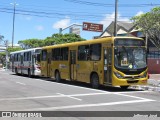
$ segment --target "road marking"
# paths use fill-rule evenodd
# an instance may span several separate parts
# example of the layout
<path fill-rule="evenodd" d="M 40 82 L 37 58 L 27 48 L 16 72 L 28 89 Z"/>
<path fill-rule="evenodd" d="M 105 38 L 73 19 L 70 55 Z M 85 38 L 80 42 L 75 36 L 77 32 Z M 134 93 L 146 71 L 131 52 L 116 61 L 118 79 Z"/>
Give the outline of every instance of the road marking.
<path fill-rule="evenodd" d="M 67 86 L 71 87 L 84 89 L 87 90 L 91 90 L 97 92 L 106 93 L 107 91 L 100 90 L 96 89 L 83 87 L 79 86 L 72 85 L 60 83 L 55 82 L 47 81 L 44 80 L 44 81 L 37 79 L 33 79 L 35 80 L 43 82 L 48 82 L 61 85 L 63 86 Z M 32 81 L 33 81 L 33 80 L 32 79 Z"/>
<path fill-rule="evenodd" d="M 26 85 L 25 83 L 20 82 L 16 82 L 17 84 Z"/>
<path fill-rule="evenodd" d="M 149 100 L 145 99 L 147 100 L 137 100 L 125 101 L 117 102 L 103 103 L 89 104 L 76 105 L 64 106 L 52 107 L 44 108 L 40 108 L 26 109 L 22 109 L 25 111 L 30 110 L 34 110 L 32 111 L 37 110 L 54 110 L 67 109 L 76 108 L 91 107 L 107 106 L 112 105 L 118 105 L 125 104 L 134 103 L 149 102 L 154 101 L 156 100 L 151 100 L 147 99 Z"/>
<path fill-rule="evenodd" d="M 58 95 L 46 96 L 42 96 L 28 97 L 14 98 L 4 98 L 0 99 L 0 101 L 4 101 L 5 100 L 9 101 L 18 100 L 23 100 L 36 99 L 40 99 L 51 98 L 55 98 L 60 97 L 58 98 L 63 97 L 69 97 L 82 96 L 95 95 L 108 94 L 113 94 L 111 93 L 107 93 L 109 92 L 105 93 L 97 93 L 83 94 L 77 94 L 69 95 L 65 95 L 61 96 L 63 95 Z"/>
<path fill-rule="evenodd" d="M 150 100 L 150 99 L 139 97 L 131 95 L 129 95 L 118 93 L 112 93 L 118 95 L 125 96 L 138 99 L 145 100 Z"/>
<path fill-rule="evenodd" d="M 73 99 L 81 101 L 83 100 L 75 97 L 73 97 L 69 95 L 65 95 L 60 93 L 56 93 L 64 97 L 72 98 Z"/>
<path fill-rule="evenodd" d="M 73 97 L 80 96 L 86 96 L 99 95 L 112 94 L 114 93 L 108 92 L 104 93 L 90 93 L 82 94 L 78 94 L 68 95 Z"/>

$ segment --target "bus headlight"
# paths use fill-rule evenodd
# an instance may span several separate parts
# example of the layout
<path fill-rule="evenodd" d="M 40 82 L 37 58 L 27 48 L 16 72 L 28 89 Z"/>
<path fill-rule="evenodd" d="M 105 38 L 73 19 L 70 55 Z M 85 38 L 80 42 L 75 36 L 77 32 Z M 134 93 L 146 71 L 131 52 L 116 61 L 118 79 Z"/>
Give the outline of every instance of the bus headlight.
<path fill-rule="evenodd" d="M 140 77 L 142 78 L 146 78 L 147 74 L 147 72 L 146 72 Z"/>
<path fill-rule="evenodd" d="M 117 72 L 114 72 L 114 73 L 117 78 L 123 78 L 123 76 Z"/>

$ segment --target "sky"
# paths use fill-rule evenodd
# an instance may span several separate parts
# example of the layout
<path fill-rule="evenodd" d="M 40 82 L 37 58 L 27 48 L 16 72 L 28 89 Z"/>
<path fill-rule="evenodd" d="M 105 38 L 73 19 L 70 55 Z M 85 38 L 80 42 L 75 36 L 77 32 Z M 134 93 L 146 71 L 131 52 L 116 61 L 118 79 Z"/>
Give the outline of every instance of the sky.
<path fill-rule="evenodd" d="M 0 0 L 0 35 L 4 35 L 4 40 L 8 40 L 10 44 L 12 42 L 13 22 L 13 10 L 14 6 L 13 3 L 15 3 L 15 11 L 14 34 L 14 44 L 17 44 L 19 40 L 32 39 L 32 38 L 43 39 L 52 36 L 52 34 L 59 33 L 59 28 L 65 28 L 71 25 L 76 23 L 81 25 L 85 22 L 95 23 L 99 24 L 103 24 L 103 29 L 105 29 L 114 19 L 115 4 L 115 0 L 58 0 Z M 160 0 L 118 0 L 118 21 L 125 21 L 130 22 L 130 18 L 137 15 L 148 12 L 155 6 L 160 6 Z M 98 32 L 83 31 L 81 26 L 80 29 L 80 37 L 87 39 L 91 39 L 95 36 L 98 36 L 102 33 Z M 69 33 L 69 29 L 65 29 L 62 34 Z"/>

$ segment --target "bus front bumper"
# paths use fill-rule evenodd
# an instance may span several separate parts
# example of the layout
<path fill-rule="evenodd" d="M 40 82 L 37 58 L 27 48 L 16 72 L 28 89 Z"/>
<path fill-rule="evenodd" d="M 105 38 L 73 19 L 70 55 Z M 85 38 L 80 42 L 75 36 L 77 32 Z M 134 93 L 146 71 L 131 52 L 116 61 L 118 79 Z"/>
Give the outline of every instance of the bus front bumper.
<path fill-rule="evenodd" d="M 148 83 L 147 84 L 148 77 L 145 78 L 133 79 L 128 78 L 130 79 L 121 79 L 117 78 L 114 74 L 112 78 L 115 80 L 112 80 L 112 85 L 115 86 L 125 86 L 138 85 L 147 85 Z"/>

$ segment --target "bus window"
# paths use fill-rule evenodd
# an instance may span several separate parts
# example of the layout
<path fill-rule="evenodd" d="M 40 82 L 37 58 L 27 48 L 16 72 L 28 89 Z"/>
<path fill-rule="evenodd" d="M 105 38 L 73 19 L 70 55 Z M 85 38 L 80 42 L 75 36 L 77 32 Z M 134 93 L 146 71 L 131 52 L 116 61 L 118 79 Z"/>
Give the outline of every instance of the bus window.
<path fill-rule="evenodd" d="M 40 54 L 36 54 L 36 61 L 39 62 L 40 62 Z"/>
<path fill-rule="evenodd" d="M 61 53 L 61 49 L 59 48 L 54 48 L 56 49 L 52 49 L 52 60 L 62 60 Z"/>
<path fill-rule="evenodd" d="M 27 61 L 27 53 L 25 51 L 24 56 L 24 61 Z"/>
<path fill-rule="evenodd" d="M 91 44 L 90 47 L 90 52 L 91 60 L 97 61 L 101 59 L 101 44 Z"/>
<path fill-rule="evenodd" d="M 31 52 L 28 52 L 28 61 L 31 61 Z"/>
<path fill-rule="evenodd" d="M 36 49 L 35 52 L 35 57 L 37 62 L 40 62 L 40 57 L 41 49 Z"/>
<path fill-rule="evenodd" d="M 18 61 L 20 61 L 21 60 L 20 56 L 21 56 L 19 52 L 18 57 Z"/>
<path fill-rule="evenodd" d="M 81 61 L 85 60 L 83 61 L 89 60 L 89 45 L 81 45 L 83 46 L 79 46 L 78 49 L 78 60 L 83 60 Z"/>
<path fill-rule="evenodd" d="M 18 61 L 18 55 L 16 54 L 14 54 L 14 61 Z"/>
<path fill-rule="evenodd" d="M 42 54 L 41 59 L 42 61 L 46 61 L 47 59 L 47 51 L 46 50 L 42 50 Z"/>
<path fill-rule="evenodd" d="M 62 60 L 68 60 L 68 47 L 64 47 L 66 48 L 61 48 L 61 52 Z"/>
<path fill-rule="evenodd" d="M 25 52 L 24 55 L 24 61 L 31 61 L 31 52 Z"/>

